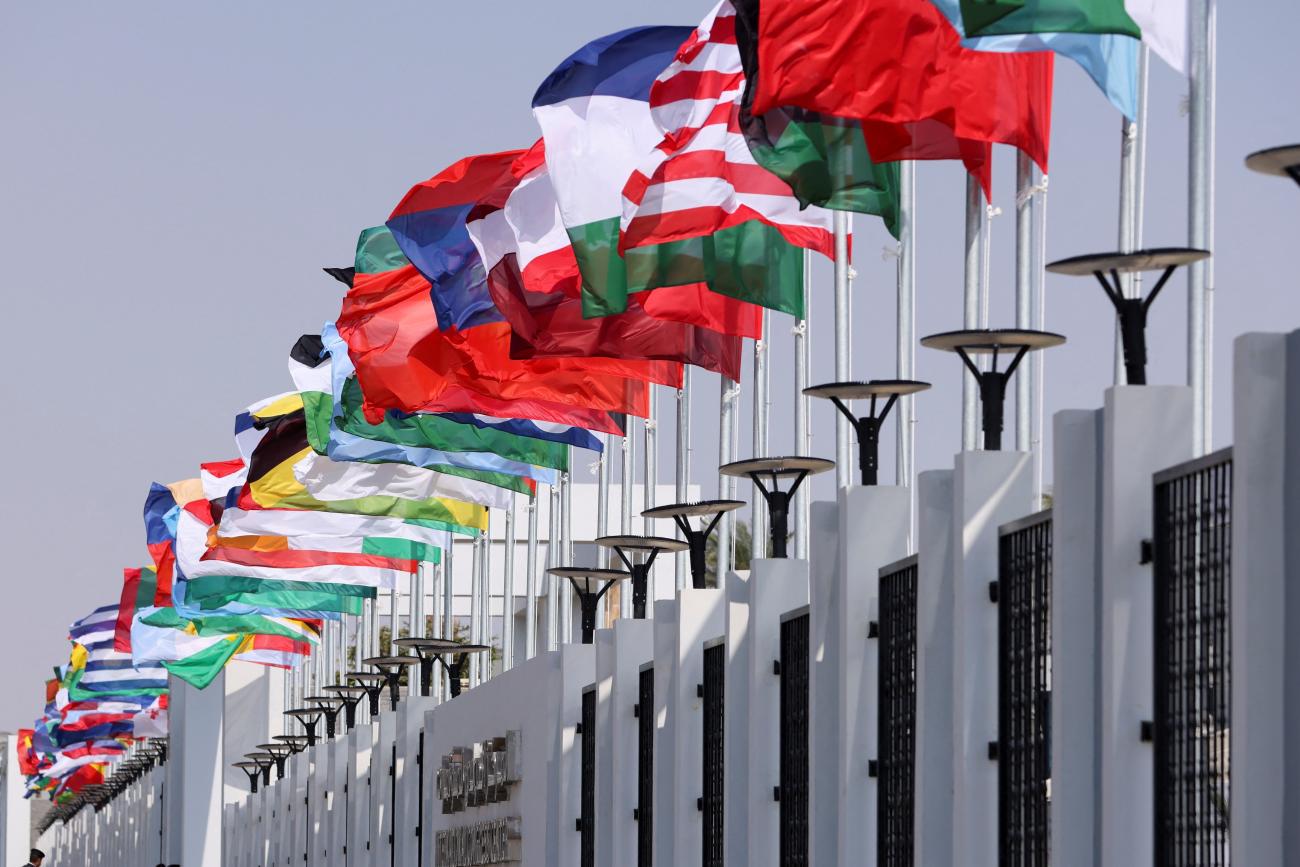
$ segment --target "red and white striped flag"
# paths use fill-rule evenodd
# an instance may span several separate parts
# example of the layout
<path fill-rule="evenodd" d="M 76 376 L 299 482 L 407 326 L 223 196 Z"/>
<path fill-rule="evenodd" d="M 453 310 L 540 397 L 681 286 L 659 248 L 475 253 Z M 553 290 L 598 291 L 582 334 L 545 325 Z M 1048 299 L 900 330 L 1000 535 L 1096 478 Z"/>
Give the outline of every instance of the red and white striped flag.
<path fill-rule="evenodd" d="M 659 75 L 650 92 L 651 111 L 665 138 L 631 177 L 623 190 L 620 251 L 714 233 L 749 220 L 760 220 L 777 229 L 790 243 L 833 257 L 832 211 L 816 207 L 802 209 L 787 184 L 754 161 L 740 128 L 739 113 L 746 82 L 736 38 L 736 13 L 730 2 L 723 0 L 678 50 L 675 61 Z"/>

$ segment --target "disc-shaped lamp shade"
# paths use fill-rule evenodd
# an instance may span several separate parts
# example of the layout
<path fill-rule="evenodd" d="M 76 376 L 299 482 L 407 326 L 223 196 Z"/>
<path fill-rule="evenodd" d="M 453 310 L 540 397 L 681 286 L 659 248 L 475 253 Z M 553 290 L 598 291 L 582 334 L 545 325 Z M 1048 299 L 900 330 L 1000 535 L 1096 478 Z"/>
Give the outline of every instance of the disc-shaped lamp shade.
<path fill-rule="evenodd" d="M 914 380 L 872 380 L 864 381 L 829 383 L 805 388 L 802 394 L 821 399 L 830 400 L 852 425 L 859 445 L 859 466 L 862 484 L 868 486 L 878 484 L 879 446 L 879 433 L 882 425 L 898 398 L 912 395 L 931 388 L 930 383 Z M 868 401 L 866 414 L 856 414 L 850 404 L 855 401 Z"/>
<path fill-rule="evenodd" d="M 749 459 L 733 462 L 718 468 L 722 475 L 750 478 L 763 496 L 769 515 L 769 542 L 773 558 L 785 558 L 787 554 L 789 509 L 792 497 L 807 477 L 834 469 L 834 462 L 826 459 L 802 456 L 785 456 Z M 793 479 L 788 488 L 782 490 L 780 482 L 784 480 Z"/>
<path fill-rule="evenodd" d="M 1246 158 L 1245 164 L 1248 169 L 1263 174 L 1279 176 L 1289 176 L 1300 185 L 1300 143 L 1271 148 L 1253 153 Z"/>
<path fill-rule="evenodd" d="M 665 537 L 626 535 L 612 535 L 596 538 L 595 544 L 614 550 L 630 574 L 633 593 L 632 606 L 634 619 L 642 619 L 646 617 L 649 576 L 657 556 L 661 553 L 670 553 L 685 550 L 689 547 L 687 542 Z"/>
<path fill-rule="evenodd" d="M 728 499 L 719 499 L 681 503 L 655 507 L 642 512 L 642 517 L 648 519 L 672 519 L 681 532 L 688 545 L 692 585 L 696 589 L 704 589 L 707 585 L 707 541 L 724 514 L 741 508 L 745 505 L 743 501 Z M 699 528 L 691 525 L 691 518 L 701 519 Z"/>
<path fill-rule="evenodd" d="M 597 606 L 599 600 L 612 585 L 631 576 L 624 570 L 572 567 L 557 567 L 548 570 L 548 574 L 555 577 L 569 580 L 579 597 L 582 615 L 582 644 L 590 644 L 594 642 Z"/>

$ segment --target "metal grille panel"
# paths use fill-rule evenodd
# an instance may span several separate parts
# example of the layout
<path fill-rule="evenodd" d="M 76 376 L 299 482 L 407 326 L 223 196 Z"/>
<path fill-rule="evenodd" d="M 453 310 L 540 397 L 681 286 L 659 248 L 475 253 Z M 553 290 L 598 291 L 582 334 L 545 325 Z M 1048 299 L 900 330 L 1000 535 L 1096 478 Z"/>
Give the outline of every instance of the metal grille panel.
<path fill-rule="evenodd" d="M 917 558 L 911 557 L 882 571 L 880 578 L 880 620 L 879 624 L 877 862 L 882 867 L 913 867 L 914 832 L 916 729 L 917 585 Z"/>
<path fill-rule="evenodd" d="M 1229 765 L 1228 754 L 1231 671 L 1229 626 L 1232 498 L 1232 459 L 1231 448 L 1156 474 L 1154 496 L 1154 540 L 1155 862 L 1160 867 L 1227 864 L 1229 856 Z"/>
<path fill-rule="evenodd" d="M 653 845 L 653 815 L 652 811 L 653 795 L 654 717 L 654 670 L 650 668 L 640 672 L 639 679 L 638 712 L 638 754 L 637 867 L 652 867 Z"/>
<path fill-rule="evenodd" d="M 779 853 L 781 867 L 808 867 L 809 843 L 809 618 L 806 613 L 786 620 L 781 624 L 780 695 L 780 786 Z"/>
<path fill-rule="evenodd" d="M 581 771 L 581 782 L 580 859 L 582 867 L 595 867 L 595 797 L 596 775 L 596 690 L 588 690 L 582 694 Z"/>
<path fill-rule="evenodd" d="M 724 854 L 724 715 L 726 646 L 720 644 L 705 648 L 703 656 L 704 675 L 703 694 L 703 795 L 702 799 L 703 825 L 703 867 L 725 867 Z"/>
<path fill-rule="evenodd" d="M 1049 859 L 1051 632 L 1052 522 L 1049 510 L 1002 528 L 999 541 L 998 613 L 999 705 L 998 775 L 999 779 L 999 863 L 1005 867 L 1047 867 Z"/>

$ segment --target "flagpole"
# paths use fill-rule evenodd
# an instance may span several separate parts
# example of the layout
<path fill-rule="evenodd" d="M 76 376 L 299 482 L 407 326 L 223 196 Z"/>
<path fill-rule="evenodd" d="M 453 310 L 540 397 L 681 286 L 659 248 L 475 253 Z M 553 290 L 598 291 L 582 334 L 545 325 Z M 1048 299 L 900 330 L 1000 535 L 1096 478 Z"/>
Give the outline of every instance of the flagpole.
<path fill-rule="evenodd" d="M 620 533 L 630 535 L 634 533 L 632 525 L 633 491 L 635 476 L 635 441 L 633 420 L 628 417 L 626 433 L 623 438 L 620 492 L 621 498 L 620 525 Z M 619 587 L 620 618 L 630 618 L 632 614 L 632 601 L 630 593 Z"/>
<path fill-rule="evenodd" d="M 658 475 L 657 461 L 658 455 L 658 421 L 657 410 L 658 386 L 649 385 L 649 413 L 644 424 L 644 464 L 643 509 L 650 509 L 656 505 L 656 487 Z M 657 588 L 653 575 L 650 579 L 648 610 L 652 610 Z M 642 531 L 648 534 L 650 522 L 642 519 Z"/>
<path fill-rule="evenodd" d="M 547 651 L 557 650 L 559 643 L 559 611 L 561 594 L 559 584 L 560 579 L 548 574 L 546 632 L 545 636 Z M 550 487 L 550 507 L 548 527 L 547 567 L 552 568 L 560 565 L 559 500 L 558 484 Z"/>
<path fill-rule="evenodd" d="M 768 362 L 770 333 L 770 310 L 762 309 L 762 335 L 753 343 L 753 364 L 754 386 L 752 412 L 752 452 L 756 458 L 768 456 L 769 388 L 770 383 Z M 763 503 L 763 495 L 756 484 L 751 487 L 750 510 L 750 528 L 751 544 L 761 556 L 766 554 L 765 548 L 760 547 L 760 540 L 767 540 L 766 519 L 766 509 Z"/>
<path fill-rule="evenodd" d="M 537 566 L 538 544 L 538 495 L 536 490 L 528 502 L 527 513 L 526 568 L 525 573 L 525 619 L 524 642 L 525 659 L 531 659 L 537 654 L 537 625 L 538 571 Z"/>
<path fill-rule="evenodd" d="M 483 644 L 481 595 L 482 571 L 482 537 L 481 532 L 473 538 L 471 568 L 470 599 L 470 642 L 474 644 Z M 480 672 L 479 668 L 480 658 L 479 654 L 471 654 L 469 664 L 469 679 L 471 686 L 476 686 L 480 681 Z"/>
<path fill-rule="evenodd" d="M 1032 280 L 1032 303 L 1033 329 L 1045 331 L 1045 283 L 1048 176 L 1034 165 L 1032 172 L 1034 194 L 1031 205 L 1033 219 L 1030 273 Z M 1028 372 L 1032 381 L 1032 429 L 1031 433 L 1032 477 L 1035 509 L 1042 508 L 1044 491 L 1044 431 L 1045 415 L 1044 392 L 1044 352 L 1032 353 Z"/>
<path fill-rule="evenodd" d="M 851 217 L 847 211 L 835 210 L 833 214 L 834 249 L 834 318 L 835 378 L 837 382 L 851 381 L 851 325 L 850 268 L 848 245 L 849 226 Z M 836 484 L 838 489 L 851 485 L 851 448 L 853 436 L 848 420 L 842 413 L 836 413 Z"/>
<path fill-rule="evenodd" d="M 1214 240 L 1214 172 L 1216 75 L 1215 71 L 1217 0 L 1192 0 L 1189 11 L 1190 27 L 1189 197 L 1189 246 L 1212 251 Z M 1190 265 L 1188 289 L 1188 382 L 1193 392 L 1194 416 L 1194 450 L 1197 455 L 1209 452 L 1212 441 L 1211 393 L 1213 312 L 1213 260 L 1206 260 Z"/>
<path fill-rule="evenodd" d="M 572 529 L 573 518 L 572 513 L 572 473 L 564 473 L 561 479 L 561 533 L 563 564 L 574 564 L 574 555 Z M 561 642 L 566 644 L 571 642 L 573 633 L 572 622 L 572 601 L 566 581 L 561 587 L 562 602 L 560 609 Z"/>
<path fill-rule="evenodd" d="M 682 386 L 677 392 L 676 445 L 675 462 L 675 503 L 685 503 L 689 495 L 691 405 L 690 407 L 692 366 L 684 364 Z M 687 584 L 688 567 L 687 552 L 682 551 L 675 556 L 675 585 L 678 590 L 683 589 Z M 681 536 L 679 529 L 675 535 Z"/>
<path fill-rule="evenodd" d="M 807 249 L 803 251 L 803 263 L 804 315 L 792 328 L 794 343 L 795 388 L 794 399 L 794 455 L 808 455 L 811 451 L 809 440 L 809 399 L 802 391 L 809 386 L 809 364 L 808 331 L 811 291 L 811 255 Z M 810 501 L 808 491 L 802 487 L 796 492 L 795 509 L 795 559 L 807 559 L 809 555 L 810 513 Z"/>
<path fill-rule="evenodd" d="M 731 383 L 725 376 L 720 376 L 719 467 L 733 461 L 732 436 L 736 401 L 739 395 L 739 385 Z M 733 568 L 734 513 L 723 513 L 719 521 L 716 539 L 717 586 L 722 587 L 726 575 Z M 718 473 L 719 499 L 730 499 L 734 490 L 732 478 Z"/>
<path fill-rule="evenodd" d="M 502 623 L 502 666 L 503 672 L 511 669 L 514 664 L 514 621 L 515 579 L 514 567 L 515 551 L 515 498 L 512 494 L 505 516 L 504 531 L 505 549 L 504 562 L 503 616 Z"/>
<path fill-rule="evenodd" d="M 915 182 L 916 162 L 903 160 L 900 164 L 899 233 L 899 248 L 896 323 L 896 376 L 901 380 L 914 379 L 916 338 L 915 327 L 915 280 L 916 272 L 915 243 L 916 189 Z M 913 396 L 899 398 L 896 414 L 896 483 L 909 489 L 909 551 L 914 550 L 912 543 L 915 537 L 916 513 L 915 470 L 915 413 Z"/>
<path fill-rule="evenodd" d="M 489 514 L 489 527 L 484 530 L 481 536 L 482 553 L 480 561 L 480 644 L 491 646 L 491 587 L 490 582 L 492 554 L 492 547 L 490 531 L 490 511 Z M 481 656 L 479 671 L 479 683 L 485 682 L 492 677 L 492 663 L 490 651 Z"/>
<path fill-rule="evenodd" d="M 610 462 L 607 455 L 610 450 L 610 434 L 601 434 L 601 453 L 595 461 L 595 539 L 610 535 Z M 608 624 L 608 604 L 611 595 L 605 594 L 597 603 L 597 624 Z M 608 550 L 602 547 L 597 552 L 597 565 L 607 565 L 610 558 Z"/>
<path fill-rule="evenodd" d="M 409 614 L 410 620 L 409 633 L 410 637 L 421 637 L 423 633 L 421 627 L 423 611 L 424 576 L 425 562 L 417 560 L 417 568 L 411 577 L 411 596 L 409 604 Z M 419 696 L 419 688 L 418 677 L 408 677 L 408 696 Z"/>
<path fill-rule="evenodd" d="M 963 328 L 974 329 L 979 327 L 981 304 L 981 258 L 983 235 L 983 225 L 986 218 L 980 184 L 975 176 L 968 174 L 966 184 L 964 301 Z M 963 370 L 962 451 L 968 451 L 976 449 L 978 422 L 978 386 L 971 372 Z"/>
<path fill-rule="evenodd" d="M 400 590 L 396 585 L 390 591 L 389 604 L 390 602 L 389 621 L 390 645 L 388 651 L 389 654 L 395 654 L 398 648 L 391 642 L 399 637 L 399 618 Z"/>
<path fill-rule="evenodd" d="M 1143 217 L 1145 194 L 1145 167 L 1149 49 L 1142 45 L 1139 49 L 1136 118 L 1132 122 L 1127 118 L 1122 119 L 1120 188 L 1119 251 L 1130 252 L 1141 248 L 1143 239 Z M 1114 383 L 1118 385 L 1127 383 L 1120 330 L 1117 321 L 1114 333 Z M 1141 296 L 1141 272 L 1120 274 L 1119 281 L 1124 297 L 1132 298 Z"/>
<path fill-rule="evenodd" d="M 1016 150 L 1015 269 L 1015 315 L 1016 327 L 1025 330 L 1032 328 L 1032 289 L 1031 256 L 1033 238 L 1031 209 L 1033 195 L 1032 166 L 1030 158 L 1022 151 Z M 1015 447 L 1017 451 L 1028 452 L 1030 448 L 1032 419 L 1031 402 L 1032 384 L 1028 376 L 1019 376 L 1016 383 Z"/>

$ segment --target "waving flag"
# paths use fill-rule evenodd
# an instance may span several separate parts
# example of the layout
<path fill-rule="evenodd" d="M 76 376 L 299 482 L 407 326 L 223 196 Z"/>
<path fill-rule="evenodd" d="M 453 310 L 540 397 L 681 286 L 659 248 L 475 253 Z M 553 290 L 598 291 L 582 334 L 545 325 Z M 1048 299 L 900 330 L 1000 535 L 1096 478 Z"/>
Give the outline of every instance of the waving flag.
<path fill-rule="evenodd" d="M 132 718 L 133 730 L 135 738 L 167 737 L 169 733 L 169 723 L 168 718 L 169 696 L 164 695 L 158 697 L 147 707 L 140 709 Z"/>
<path fill-rule="evenodd" d="M 516 181 L 499 207 L 485 205 L 475 210 L 467 228 L 488 270 L 488 287 L 497 308 L 503 312 L 512 329 L 511 354 L 513 358 L 566 357 L 615 357 L 658 360 L 692 364 L 738 380 L 741 358 L 741 339 L 693 324 L 652 317 L 638 301 L 632 301 L 624 313 L 596 319 L 584 319 L 579 289 L 580 279 L 576 258 L 563 227 L 539 143 L 516 161 Z"/>
<path fill-rule="evenodd" d="M 779 108 L 800 108 L 862 122 L 871 157 L 880 163 L 903 159 L 962 159 L 989 190 L 988 167 L 992 143 L 1011 144 L 1024 152 L 1046 171 L 1050 130 L 1053 54 L 993 53 L 962 48 L 960 34 L 929 0 L 767 0 L 758 14 L 759 0 L 734 0 L 758 25 L 757 70 L 754 80 L 753 112 L 756 116 Z"/>
<path fill-rule="evenodd" d="M 467 412 L 550 421 L 614 433 L 622 431 L 607 415 L 612 412 L 644 416 L 648 410 L 646 381 L 600 373 L 574 366 L 566 359 L 514 361 L 509 358 L 509 326 L 498 322 L 452 333 L 439 330 L 425 278 L 410 265 L 381 273 L 364 273 L 364 257 L 360 254 L 354 286 L 345 299 L 337 326 L 349 349 L 365 399 L 367 417 L 377 423 L 388 408 L 409 412 Z M 680 365 L 648 365 L 646 370 L 659 384 L 680 385 Z M 371 233 L 363 233 L 359 248 L 372 246 Z"/>
<path fill-rule="evenodd" d="M 114 649 L 127 654 L 131 652 L 130 637 L 130 626 L 136 612 L 141 609 L 155 605 L 157 575 L 155 569 L 145 568 L 124 568 L 123 588 L 114 624 Z"/>
<path fill-rule="evenodd" d="M 831 212 L 817 207 L 802 208 L 785 183 L 758 165 L 745 142 L 740 125 L 741 99 L 745 89 L 745 78 L 736 39 L 736 14 L 730 3 L 723 0 L 682 45 L 672 63 L 658 76 L 648 93 L 653 118 L 664 136 L 647 159 L 641 162 L 623 189 L 620 253 L 632 247 L 660 244 L 708 234 L 755 220 L 776 231 L 769 244 L 779 250 L 792 243 L 834 258 Z M 757 303 L 801 317 L 804 308 L 801 285 L 776 283 Z"/>
<path fill-rule="evenodd" d="M 973 36 L 1036 34 L 1109 34 L 1140 39 L 1175 70 L 1185 73 L 1189 71 L 1188 0 L 960 0 L 961 18 L 967 34 Z"/>
<path fill-rule="evenodd" d="M 755 302 L 785 288 L 802 286 L 802 256 L 765 223 L 750 221 L 712 233 L 618 252 L 623 211 L 622 191 L 631 176 L 665 136 L 650 112 L 651 87 L 694 30 L 686 27 L 638 27 L 593 40 L 565 59 L 537 89 L 532 109 L 544 135 L 548 172 L 582 277 L 582 295 L 585 316 L 603 316 L 626 311 L 629 295 L 651 289 L 650 297 L 665 290 L 659 287 L 685 286 L 692 297 L 702 285 L 720 294 Z"/>
<path fill-rule="evenodd" d="M 512 484 L 496 476 L 505 475 L 553 484 L 557 471 L 568 470 L 568 448 L 562 444 L 489 428 L 483 428 L 437 414 L 387 412 L 377 424 L 369 423 L 363 410 L 363 399 L 346 346 L 331 322 L 320 337 L 304 335 L 290 353 L 289 370 L 304 403 L 309 441 L 316 452 L 340 461 L 384 461 L 404 463 L 444 472 L 475 471 L 471 476 L 529 494 L 536 486 Z"/>

